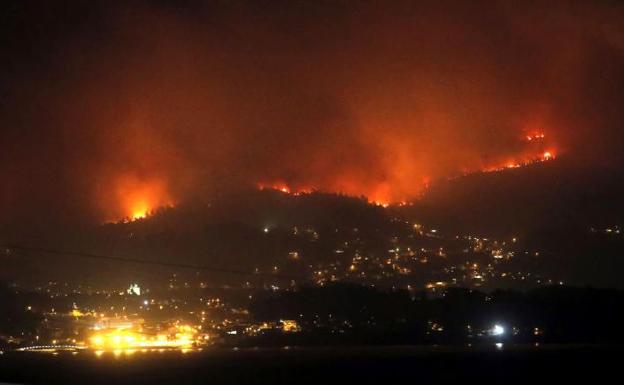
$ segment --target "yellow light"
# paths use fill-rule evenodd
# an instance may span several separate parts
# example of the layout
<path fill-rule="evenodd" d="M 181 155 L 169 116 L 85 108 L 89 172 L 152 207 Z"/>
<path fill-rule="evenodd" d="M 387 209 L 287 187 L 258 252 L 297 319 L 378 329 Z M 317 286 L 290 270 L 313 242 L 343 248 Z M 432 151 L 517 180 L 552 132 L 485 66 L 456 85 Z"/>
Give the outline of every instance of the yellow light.
<path fill-rule="evenodd" d="M 147 214 L 147 209 L 141 208 L 133 212 L 132 217 L 133 220 L 136 220 L 146 218 Z"/>
<path fill-rule="evenodd" d="M 282 330 L 285 332 L 296 332 L 300 331 L 300 328 L 296 320 L 281 320 L 282 326 Z"/>
<path fill-rule="evenodd" d="M 177 327 L 178 333 L 170 335 L 164 334 L 159 334 L 150 338 L 147 336 L 137 331 L 127 330 L 119 330 L 101 331 L 93 335 L 89 340 L 93 349 L 106 350 L 113 351 L 120 350 L 124 351 L 142 349 L 153 347 L 190 348 L 198 337 L 197 330 L 190 326 L 186 325 L 181 325 Z"/>
<path fill-rule="evenodd" d="M 97 335 L 91 338 L 91 342 L 95 345 L 99 346 L 103 345 L 104 341 L 104 339 L 101 335 Z"/>

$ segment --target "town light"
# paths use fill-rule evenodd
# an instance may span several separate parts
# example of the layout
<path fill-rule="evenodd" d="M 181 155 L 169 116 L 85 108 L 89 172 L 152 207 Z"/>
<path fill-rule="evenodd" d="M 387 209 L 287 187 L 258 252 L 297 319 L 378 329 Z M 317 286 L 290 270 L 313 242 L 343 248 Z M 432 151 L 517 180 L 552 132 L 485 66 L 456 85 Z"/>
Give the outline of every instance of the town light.
<path fill-rule="evenodd" d="M 492 328 L 490 332 L 491 335 L 496 336 L 500 336 L 504 334 L 505 332 L 505 328 L 502 326 L 498 324 L 495 324 Z"/>

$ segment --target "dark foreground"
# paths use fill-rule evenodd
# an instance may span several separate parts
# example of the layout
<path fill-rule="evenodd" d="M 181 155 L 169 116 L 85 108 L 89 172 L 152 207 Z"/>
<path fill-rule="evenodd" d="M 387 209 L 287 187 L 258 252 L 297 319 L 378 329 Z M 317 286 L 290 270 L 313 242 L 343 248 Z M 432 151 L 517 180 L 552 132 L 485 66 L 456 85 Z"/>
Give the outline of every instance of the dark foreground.
<path fill-rule="evenodd" d="M 115 357 L 112 353 L 97 357 L 91 352 L 83 352 L 73 355 L 69 353 L 52 354 L 15 352 L 0 356 L 0 382 L 16 383 L 111 384 L 336 384 L 352 384 L 376 382 L 381 384 L 410 383 L 467 383 L 502 384 L 553 381 L 558 384 L 569 380 L 595 383 L 602 379 L 617 378 L 621 351 L 619 347 L 593 346 L 579 346 L 501 347 L 490 346 L 477 348 L 411 347 L 251 349 L 205 351 L 184 354 L 180 352 L 144 353 Z"/>

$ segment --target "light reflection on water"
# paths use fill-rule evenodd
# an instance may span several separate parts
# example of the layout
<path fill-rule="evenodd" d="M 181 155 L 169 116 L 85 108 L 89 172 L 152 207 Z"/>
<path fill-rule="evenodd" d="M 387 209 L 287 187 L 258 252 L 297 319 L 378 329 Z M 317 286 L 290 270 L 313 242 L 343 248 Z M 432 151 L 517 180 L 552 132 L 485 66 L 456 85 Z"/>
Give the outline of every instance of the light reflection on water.
<path fill-rule="evenodd" d="M 22 350 L 31 354 L 65 357 L 104 359 L 118 359 L 123 360 L 135 357 L 166 357 L 178 357 L 200 352 L 211 352 L 218 355 L 229 352 L 236 354 L 274 354 L 278 351 L 295 353 L 302 352 L 307 354 L 316 353 L 323 354 L 329 348 L 313 347 L 282 346 L 265 348 L 259 347 L 208 347 L 161 348 L 95 349 L 84 348 L 78 349 L 48 349 L 36 350 L 32 349 Z M 479 345 L 469 344 L 462 346 L 407 346 L 343 348 L 341 349 L 347 351 L 364 352 L 373 351 L 382 353 L 387 352 L 392 354 L 399 353 L 453 352 L 464 353 L 483 351 L 491 351 L 500 352 L 518 350 L 542 350 L 546 347 L 536 343 L 523 345 L 517 345 L 497 342 L 488 344 Z"/>
<path fill-rule="evenodd" d="M 200 348 L 191 348 L 169 349 L 159 348 L 157 349 L 117 349 L 110 351 L 101 350 L 89 351 L 85 351 L 81 352 L 82 355 L 87 354 L 94 354 L 97 358 L 109 356 L 113 356 L 115 358 L 130 358 L 138 354 L 141 355 L 159 354 L 168 353 L 176 353 L 187 354 L 196 352 L 200 352 L 204 349 Z M 78 352 L 73 352 L 72 354 L 77 353 Z"/>
<path fill-rule="evenodd" d="M 131 357 L 137 355 L 153 355 L 166 353 L 179 354 L 186 354 L 203 351 L 203 348 L 185 348 L 169 349 L 165 348 L 151 349 L 143 348 L 141 349 L 122 349 L 106 350 L 100 349 L 96 350 L 86 349 L 73 350 L 65 349 L 58 349 L 26 350 L 31 354 L 39 354 L 56 356 L 61 355 L 67 355 L 84 357 L 93 356 L 97 358 L 111 356 L 115 358 L 122 358 Z"/>

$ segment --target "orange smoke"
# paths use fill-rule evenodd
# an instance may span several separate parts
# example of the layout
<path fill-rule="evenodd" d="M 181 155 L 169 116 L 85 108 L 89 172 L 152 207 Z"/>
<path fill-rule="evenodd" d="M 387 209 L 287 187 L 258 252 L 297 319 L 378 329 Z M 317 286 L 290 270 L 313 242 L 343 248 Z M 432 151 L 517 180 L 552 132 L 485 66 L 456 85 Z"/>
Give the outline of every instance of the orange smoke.
<path fill-rule="evenodd" d="M 111 220 L 121 220 L 119 219 L 134 220 L 144 218 L 158 208 L 163 207 L 172 206 L 174 202 L 170 194 L 165 181 L 157 178 L 142 178 L 132 175 L 123 175 L 116 180 L 115 198 L 117 202 L 117 206 L 116 213 Z"/>
<path fill-rule="evenodd" d="M 619 107 L 624 60 L 619 6 L 592 4 L 523 6 L 500 2 L 484 6 L 396 1 L 380 6 L 374 2 L 351 2 L 343 7 L 330 6 L 325 2 L 281 2 L 277 9 L 236 3 L 175 8 L 138 3 L 110 6 L 84 13 L 84 22 L 69 24 L 60 17 L 41 18 L 46 25 L 32 32 L 27 18 L 6 24 L 25 40 L 8 51 L 16 71 L 7 77 L 9 94 L 2 98 L 0 141 L 12 144 L 0 150 L 0 209 L 2 222 L 40 217 L 101 221 L 143 217 L 159 206 L 207 200 L 261 180 L 287 194 L 316 190 L 363 197 L 380 204 L 414 201 L 425 192 L 427 183 L 464 174 L 517 167 L 562 156 L 587 167 L 620 164 L 623 110 Z M 46 66 L 32 66 L 33 54 L 23 46 L 33 47 Z"/>

